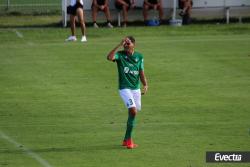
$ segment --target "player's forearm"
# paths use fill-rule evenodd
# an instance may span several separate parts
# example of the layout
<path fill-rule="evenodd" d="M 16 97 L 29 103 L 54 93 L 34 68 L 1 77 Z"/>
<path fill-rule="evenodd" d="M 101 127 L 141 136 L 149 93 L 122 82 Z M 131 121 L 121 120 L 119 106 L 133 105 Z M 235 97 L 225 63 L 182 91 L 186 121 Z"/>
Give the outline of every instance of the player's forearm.
<path fill-rule="evenodd" d="M 107 59 L 111 61 L 113 61 L 115 58 L 115 54 L 121 45 L 120 44 L 118 45 L 112 50 L 110 52 L 107 56 Z"/>
<path fill-rule="evenodd" d="M 146 78 L 144 74 L 144 71 L 140 71 L 140 79 L 143 85 L 142 95 L 146 94 L 148 89 L 147 79 Z"/>
<path fill-rule="evenodd" d="M 143 71 L 141 71 L 140 74 L 140 79 L 143 85 L 143 86 L 147 86 L 148 84 L 147 85 L 147 80 L 145 75 Z"/>
<path fill-rule="evenodd" d="M 147 86 L 148 86 L 146 77 L 143 77 L 140 79 L 144 87 Z"/>

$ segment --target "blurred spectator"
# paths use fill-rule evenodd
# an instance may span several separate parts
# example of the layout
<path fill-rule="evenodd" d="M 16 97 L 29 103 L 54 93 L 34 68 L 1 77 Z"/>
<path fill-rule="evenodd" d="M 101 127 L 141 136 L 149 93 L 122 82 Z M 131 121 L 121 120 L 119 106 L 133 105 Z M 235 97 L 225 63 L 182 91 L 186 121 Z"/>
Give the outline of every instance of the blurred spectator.
<path fill-rule="evenodd" d="M 81 28 L 82 35 L 81 42 L 85 42 L 87 41 L 85 33 L 86 33 L 86 29 L 84 17 L 83 2 L 83 0 L 71 0 L 70 6 L 67 7 L 67 13 L 70 14 L 71 33 L 71 36 L 65 40 L 68 41 L 75 41 L 77 40 L 76 35 L 76 23 L 75 25 L 76 19 L 76 15 L 78 18 L 78 20 L 80 24 Z"/>
<path fill-rule="evenodd" d="M 179 12 L 180 17 L 181 15 L 183 19 L 183 24 L 186 25 L 186 24 L 190 24 L 191 20 L 190 18 L 191 16 L 191 12 L 193 4 L 193 1 L 191 0 L 179 0 L 179 8 L 182 9 L 180 13 Z"/>
<path fill-rule="evenodd" d="M 135 1 L 133 0 L 115 0 L 115 6 L 118 10 L 122 10 L 123 18 L 123 27 L 126 27 L 127 26 L 128 18 L 128 10 L 132 7 L 134 7 Z"/>
<path fill-rule="evenodd" d="M 154 9 L 152 10 L 158 10 L 159 12 L 159 18 L 161 23 L 163 19 L 163 9 L 162 0 L 144 0 L 143 8 L 143 12 L 144 20 L 146 23 L 148 20 L 148 10 Z"/>
<path fill-rule="evenodd" d="M 99 27 L 97 23 L 96 24 L 96 19 L 98 11 L 103 11 L 105 14 L 107 21 L 107 25 L 109 28 L 113 28 L 113 25 L 111 23 L 111 19 L 109 7 L 108 0 L 93 0 L 92 3 L 92 11 L 93 25 L 96 29 L 97 28 Z"/>

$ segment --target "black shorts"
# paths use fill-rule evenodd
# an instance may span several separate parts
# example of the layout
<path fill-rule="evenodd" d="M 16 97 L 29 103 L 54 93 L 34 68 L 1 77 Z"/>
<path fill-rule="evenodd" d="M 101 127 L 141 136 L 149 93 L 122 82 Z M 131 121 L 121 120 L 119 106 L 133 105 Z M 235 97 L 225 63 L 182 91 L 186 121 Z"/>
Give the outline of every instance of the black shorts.
<path fill-rule="evenodd" d="M 116 2 L 115 1 L 115 5 L 116 9 L 121 10 L 122 10 L 123 6 L 123 5 Z M 130 0 L 123 0 L 129 5 L 129 9 L 131 7 L 131 3 Z"/>
<path fill-rule="evenodd" d="M 67 9 L 67 14 L 70 14 L 75 16 L 76 14 L 76 12 L 78 8 L 82 8 L 83 10 L 83 5 L 81 3 L 77 2 L 74 6 L 68 6 Z"/>
<path fill-rule="evenodd" d="M 151 4 L 158 4 L 158 0 L 149 0 L 147 1 Z"/>
<path fill-rule="evenodd" d="M 158 4 L 158 0 L 148 0 L 149 3 L 154 5 Z M 149 10 L 153 9 L 153 7 L 151 6 L 149 6 Z M 145 6 L 145 1 L 144 4 Z"/>
<path fill-rule="evenodd" d="M 105 0 L 97 0 L 97 4 L 100 6 L 104 5 L 105 4 Z"/>
<path fill-rule="evenodd" d="M 97 5 L 101 6 L 105 5 L 105 0 L 97 0 Z M 94 4 L 92 2 L 91 8 L 93 9 Z M 99 10 L 99 9 L 98 8 L 98 10 Z"/>
<path fill-rule="evenodd" d="M 105 0 L 97 0 L 97 5 L 101 6 L 104 5 L 105 5 Z M 92 2 L 92 8 L 94 4 Z"/>

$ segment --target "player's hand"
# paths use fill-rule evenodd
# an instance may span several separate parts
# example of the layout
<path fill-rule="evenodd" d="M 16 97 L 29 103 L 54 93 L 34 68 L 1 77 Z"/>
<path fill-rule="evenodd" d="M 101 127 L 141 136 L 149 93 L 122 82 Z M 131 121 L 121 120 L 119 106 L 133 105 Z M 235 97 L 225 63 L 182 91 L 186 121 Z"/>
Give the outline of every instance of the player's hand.
<path fill-rule="evenodd" d="M 130 39 L 126 37 L 127 38 L 125 38 L 121 41 L 120 46 L 124 46 L 126 44 L 130 44 L 131 42 L 131 40 Z"/>
<path fill-rule="evenodd" d="M 125 38 L 125 42 L 127 43 L 131 43 L 131 40 L 129 38 Z"/>
<path fill-rule="evenodd" d="M 124 46 L 126 38 L 122 39 L 122 40 L 119 45 L 120 46 Z"/>
<path fill-rule="evenodd" d="M 146 84 L 143 88 L 143 90 L 141 94 L 144 95 L 147 93 L 148 87 Z"/>

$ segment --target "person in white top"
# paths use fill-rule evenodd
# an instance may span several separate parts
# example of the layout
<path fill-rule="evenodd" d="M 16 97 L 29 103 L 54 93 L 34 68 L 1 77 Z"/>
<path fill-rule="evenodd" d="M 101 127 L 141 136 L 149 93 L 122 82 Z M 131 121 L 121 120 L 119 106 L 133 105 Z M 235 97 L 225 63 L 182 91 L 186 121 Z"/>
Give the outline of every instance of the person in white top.
<path fill-rule="evenodd" d="M 71 33 L 71 36 L 65 40 L 68 41 L 77 41 L 76 34 L 76 26 L 75 21 L 76 23 L 76 17 L 78 17 L 78 20 L 80 24 L 82 35 L 81 42 L 87 42 L 86 35 L 86 29 L 84 17 L 83 2 L 83 0 L 71 0 L 70 4 L 71 5 L 67 7 L 67 13 L 70 14 Z"/>
<path fill-rule="evenodd" d="M 73 7 L 76 3 L 76 1 L 77 1 L 83 5 L 83 0 L 72 0 L 70 2 L 71 7 L 72 5 Z"/>

